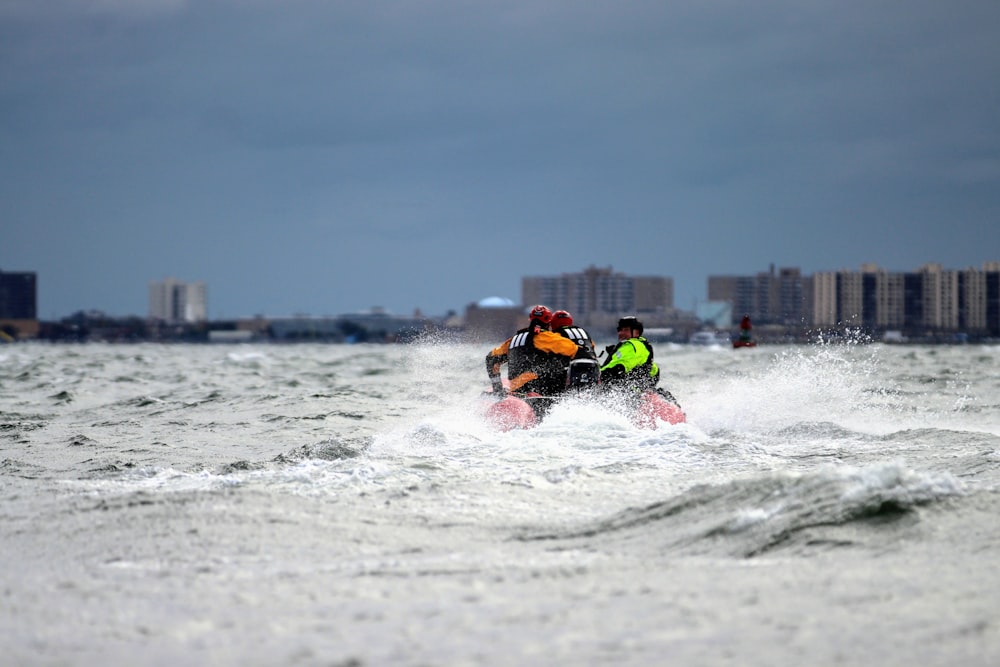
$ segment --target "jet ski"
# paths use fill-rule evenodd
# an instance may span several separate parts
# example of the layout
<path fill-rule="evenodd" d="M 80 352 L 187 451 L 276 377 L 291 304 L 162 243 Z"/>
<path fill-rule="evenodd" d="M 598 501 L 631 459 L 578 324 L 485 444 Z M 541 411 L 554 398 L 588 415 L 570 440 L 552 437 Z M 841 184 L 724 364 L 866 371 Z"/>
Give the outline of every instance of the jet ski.
<path fill-rule="evenodd" d="M 596 360 L 581 359 L 570 362 L 567 372 L 567 392 L 557 397 L 543 396 L 534 392 L 522 395 L 508 394 L 496 401 L 492 392 L 485 392 L 484 396 L 490 401 L 485 412 L 486 421 L 497 429 L 504 432 L 516 429 L 530 429 L 539 424 L 554 403 L 564 396 L 585 394 L 596 395 L 600 390 L 600 370 Z M 671 424 L 686 422 L 686 416 L 675 398 L 664 389 L 650 389 L 642 394 L 632 407 L 630 417 L 633 424 L 640 428 L 654 429 L 659 421 Z"/>

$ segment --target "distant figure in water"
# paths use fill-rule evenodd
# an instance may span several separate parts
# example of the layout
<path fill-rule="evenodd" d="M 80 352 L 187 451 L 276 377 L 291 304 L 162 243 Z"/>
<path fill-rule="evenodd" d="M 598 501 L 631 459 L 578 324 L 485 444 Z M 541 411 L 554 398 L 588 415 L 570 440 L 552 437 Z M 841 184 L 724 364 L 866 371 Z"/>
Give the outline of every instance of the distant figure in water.
<path fill-rule="evenodd" d="M 756 343 L 751 338 L 751 332 L 752 326 L 749 314 L 745 314 L 740 323 L 740 333 L 738 339 L 733 341 L 732 344 L 734 348 L 755 347 Z"/>
<path fill-rule="evenodd" d="M 745 313 L 740 323 L 740 331 L 739 340 L 742 342 L 750 342 L 751 338 L 751 332 L 752 326 L 750 316 Z"/>

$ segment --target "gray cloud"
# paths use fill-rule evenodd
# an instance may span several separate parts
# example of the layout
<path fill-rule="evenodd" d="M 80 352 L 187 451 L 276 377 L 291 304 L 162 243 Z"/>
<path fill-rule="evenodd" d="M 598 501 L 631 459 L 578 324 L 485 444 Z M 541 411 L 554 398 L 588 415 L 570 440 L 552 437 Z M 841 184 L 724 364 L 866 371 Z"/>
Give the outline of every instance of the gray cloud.
<path fill-rule="evenodd" d="M 958 267 L 998 258 L 1000 248 L 989 246 L 1000 206 L 1000 129 L 997 125 L 1000 6 L 988 1 L 830 4 L 817 2 L 570 3 L 380 2 L 61 2 L 0 4 L 0 221 L 0 269 L 39 270 L 43 317 L 95 306 L 114 313 L 145 312 L 145 284 L 166 275 L 209 282 L 213 314 L 336 312 L 374 305 L 439 312 L 494 293 L 517 299 L 520 276 L 579 270 L 594 262 L 632 273 L 674 275 L 682 307 L 702 297 L 708 273 L 755 273 L 772 261 L 816 271 L 874 261 L 902 270 L 933 260 Z"/>

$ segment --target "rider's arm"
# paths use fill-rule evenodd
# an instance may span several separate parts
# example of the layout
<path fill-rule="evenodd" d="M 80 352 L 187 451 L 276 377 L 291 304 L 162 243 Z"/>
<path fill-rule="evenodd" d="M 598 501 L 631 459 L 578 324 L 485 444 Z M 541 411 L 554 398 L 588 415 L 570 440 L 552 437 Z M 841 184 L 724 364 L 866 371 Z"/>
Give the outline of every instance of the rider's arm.
<path fill-rule="evenodd" d="M 498 394 L 503 393 L 503 389 L 501 377 L 501 366 L 507 361 L 510 343 L 512 339 L 508 338 L 506 341 L 492 350 L 486 356 L 485 360 L 487 372 L 493 388 L 494 393 Z"/>

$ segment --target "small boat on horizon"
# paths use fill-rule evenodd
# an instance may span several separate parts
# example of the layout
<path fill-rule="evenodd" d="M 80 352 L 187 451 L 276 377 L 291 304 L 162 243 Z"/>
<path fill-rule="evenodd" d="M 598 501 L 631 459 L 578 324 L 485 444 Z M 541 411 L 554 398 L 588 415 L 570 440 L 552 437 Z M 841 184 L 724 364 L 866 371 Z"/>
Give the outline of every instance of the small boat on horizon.
<path fill-rule="evenodd" d="M 741 320 L 740 325 L 740 333 L 738 338 L 732 341 L 732 345 L 734 349 L 749 347 L 756 347 L 756 342 L 752 340 L 751 332 L 752 328 L 751 320 L 749 315 L 745 314 Z"/>

